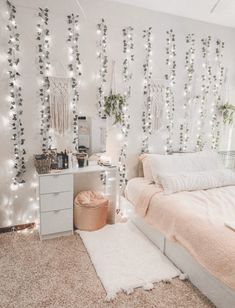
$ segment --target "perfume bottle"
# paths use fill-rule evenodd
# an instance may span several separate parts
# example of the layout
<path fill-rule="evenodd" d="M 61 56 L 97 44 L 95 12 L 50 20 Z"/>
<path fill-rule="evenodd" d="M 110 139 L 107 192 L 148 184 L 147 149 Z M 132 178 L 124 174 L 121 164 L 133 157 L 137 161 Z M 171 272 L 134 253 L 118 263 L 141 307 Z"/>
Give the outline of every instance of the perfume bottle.
<path fill-rule="evenodd" d="M 63 156 L 63 169 L 68 169 L 69 167 L 69 158 L 67 153 L 65 149 Z"/>

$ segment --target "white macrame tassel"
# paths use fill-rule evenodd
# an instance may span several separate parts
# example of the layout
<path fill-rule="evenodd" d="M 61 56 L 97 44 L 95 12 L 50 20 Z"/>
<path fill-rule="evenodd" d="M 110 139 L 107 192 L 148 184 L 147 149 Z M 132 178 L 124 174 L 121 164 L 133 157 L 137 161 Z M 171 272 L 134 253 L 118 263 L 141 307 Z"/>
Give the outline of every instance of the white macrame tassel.
<path fill-rule="evenodd" d="M 184 273 L 182 273 L 179 275 L 179 279 L 183 281 L 188 279 L 188 275 Z"/>
<path fill-rule="evenodd" d="M 149 291 L 153 289 L 154 287 L 153 283 L 149 282 L 147 283 L 145 283 L 143 287 L 143 288 L 145 291 Z"/>

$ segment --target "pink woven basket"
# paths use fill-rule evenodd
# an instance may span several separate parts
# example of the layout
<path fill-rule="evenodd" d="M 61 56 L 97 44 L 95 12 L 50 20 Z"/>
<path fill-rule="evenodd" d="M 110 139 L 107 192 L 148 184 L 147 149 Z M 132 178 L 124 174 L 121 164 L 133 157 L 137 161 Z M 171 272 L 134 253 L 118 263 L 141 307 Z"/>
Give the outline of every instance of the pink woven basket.
<path fill-rule="evenodd" d="M 87 231 L 92 231 L 100 229 L 106 225 L 108 209 L 108 200 L 103 198 L 99 195 L 97 195 L 92 192 L 82 192 L 75 198 L 74 205 L 74 225 L 76 229 Z M 90 202 L 82 203 L 82 200 Z M 89 193 L 91 194 L 89 199 Z M 84 194 L 84 199 L 82 194 Z"/>

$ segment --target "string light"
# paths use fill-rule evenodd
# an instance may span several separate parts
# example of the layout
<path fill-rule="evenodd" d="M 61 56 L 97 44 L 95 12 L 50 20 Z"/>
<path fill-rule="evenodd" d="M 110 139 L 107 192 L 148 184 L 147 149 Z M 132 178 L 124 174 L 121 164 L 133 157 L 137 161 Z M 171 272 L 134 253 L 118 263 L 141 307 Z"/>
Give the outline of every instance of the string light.
<path fill-rule="evenodd" d="M 46 7 L 46 9 L 39 8 L 38 16 L 39 18 L 39 22 L 37 25 L 37 36 L 36 38 L 38 42 L 38 70 L 41 77 L 41 83 L 39 89 L 39 96 L 41 109 L 40 112 L 41 121 L 40 122 L 40 134 L 42 138 L 41 147 L 42 151 L 46 151 L 52 144 L 52 137 L 50 134 L 50 111 L 49 94 L 50 84 L 48 76 L 50 67 L 49 34 L 48 24 L 49 18 L 49 11 Z"/>
<path fill-rule="evenodd" d="M 225 81 L 225 70 L 222 64 L 223 53 L 224 45 L 224 41 L 223 43 L 220 39 L 216 40 L 216 51 L 215 49 L 216 56 L 215 61 L 216 59 L 216 65 L 217 71 L 216 75 L 213 76 L 214 81 L 213 88 L 214 101 L 213 101 L 211 110 L 212 118 L 211 133 L 212 139 L 212 143 L 211 148 L 214 149 L 214 150 L 218 148 L 219 143 L 220 139 L 220 123 L 221 123 L 219 115 L 219 108 L 222 104 L 223 103 L 222 98 L 222 91 L 223 85 Z"/>
<path fill-rule="evenodd" d="M 25 141 L 24 134 L 24 128 L 22 123 L 23 107 L 22 89 L 19 85 L 19 81 L 20 75 L 18 69 L 20 62 L 19 54 L 20 50 L 20 44 L 19 42 L 20 36 L 18 32 L 18 28 L 15 20 L 16 10 L 15 6 L 8 1 L 7 0 L 8 13 L 8 17 L 7 30 L 9 31 L 8 50 L 7 54 L 8 56 L 8 61 L 9 69 L 8 73 L 9 77 L 9 85 L 10 95 L 9 93 L 10 110 L 9 114 L 11 119 L 11 127 L 13 132 L 11 138 L 13 142 L 14 152 L 14 159 L 13 168 L 17 171 L 13 179 L 13 185 L 16 185 L 20 183 L 25 183 L 23 176 L 26 170 L 25 163 L 25 158 L 26 152 L 24 146 Z"/>
<path fill-rule="evenodd" d="M 102 18 L 101 23 L 97 24 L 97 31 L 98 39 L 96 45 L 97 43 L 97 49 L 96 53 L 99 65 L 97 77 L 97 82 L 98 86 L 97 87 L 98 109 L 98 113 L 99 117 L 104 118 L 105 118 L 104 110 L 105 96 L 105 86 L 107 82 L 108 63 L 107 50 L 107 26 L 104 19 L 103 20 Z"/>
<path fill-rule="evenodd" d="M 180 146 L 179 151 L 182 152 L 186 151 L 189 138 L 189 134 L 190 116 L 191 118 L 190 110 L 190 106 L 193 101 L 194 103 L 193 90 L 193 84 L 195 72 L 194 64 L 195 54 L 195 41 L 194 34 L 188 34 L 186 37 L 186 43 L 188 47 L 185 57 L 185 69 L 187 74 L 186 81 L 184 85 L 184 102 L 183 106 L 184 120 L 183 124 L 180 125 Z"/>
<path fill-rule="evenodd" d="M 144 45 L 145 51 L 145 60 L 143 65 L 144 77 L 144 82 L 143 93 L 144 99 L 142 117 L 142 127 L 143 133 L 142 148 L 142 152 L 148 152 L 149 150 L 149 136 L 151 135 L 152 131 L 152 117 L 151 115 L 153 99 L 152 74 L 152 67 L 150 63 L 152 62 L 152 42 L 151 44 L 152 38 L 152 29 L 150 26 L 147 30 L 143 30 L 143 37 L 145 41 Z"/>
<path fill-rule="evenodd" d="M 202 44 L 202 57 L 203 61 L 202 66 L 203 69 L 201 77 L 202 82 L 201 91 L 201 98 L 199 112 L 199 119 L 197 128 L 198 134 L 197 140 L 196 143 L 196 150 L 200 151 L 204 149 L 205 144 L 205 140 L 203 140 L 203 133 L 204 121 L 206 117 L 206 114 L 207 110 L 206 106 L 209 96 L 212 79 L 212 72 L 211 67 L 209 64 L 210 49 L 211 43 L 211 38 L 209 35 L 208 37 L 201 40 Z"/>
<path fill-rule="evenodd" d="M 176 74 L 176 64 L 175 59 L 176 55 L 175 34 L 174 34 L 172 29 L 166 32 L 167 36 L 166 41 L 166 64 L 168 71 L 169 72 L 165 74 L 165 77 L 167 84 L 165 91 L 166 118 L 167 125 L 166 127 L 168 131 L 168 135 L 165 148 L 167 153 L 171 153 L 172 151 L 173 146 L 172 141 L 172 137 L 174 125 L 173 118 L 174 120 L 175 104 L 174 92 L 173 88 L 176 82 L 175 80 Z"/>
<path fill-rule="evenodd" d="M 119 157 L 119 162 L 118 166 L 119 170 L 120 188 L 123 189 L 127 182 L 127 170 L 126 166 L 127 152 L 128 139 L 130 127 L 129 101 L 131 94 L 131 83 L 133 75 L 131 71 L 132 68 L 131 65 L 134 60 L 134 56 L 132 52 L 134 48 L 133 37 L 133 33 L 134 29 L 130 26 L 122 30 L 123 38 L 123 51 L 124 57 L 122 70 L 122 74 L 124 86 L 124 91 L 125 111 L 122 110 L 121 131 L 122 136 L 123 134 L 122 144 Z"/>
<path fill-rule="evenodd" d="M 67 16 L 68 30 L 68 36 L 67 41 L 69 45 L 70 57 L 70 62 L 68 66 L 70 74 L 72 81 L 72 109 L 73 119 L 72 123 L 73 131 L 73 146 L 75 151 L 79 150 L 79 137 L 78 121 L 79 113 L 78 108 L 80 97 L 80 79 L 82 74 L 81 69 L 80 53 L 79 50 L 78 43 L 80 35 L 79 30 L 80 29 L 79 24 L 79 15 L 72 14 Z"/>

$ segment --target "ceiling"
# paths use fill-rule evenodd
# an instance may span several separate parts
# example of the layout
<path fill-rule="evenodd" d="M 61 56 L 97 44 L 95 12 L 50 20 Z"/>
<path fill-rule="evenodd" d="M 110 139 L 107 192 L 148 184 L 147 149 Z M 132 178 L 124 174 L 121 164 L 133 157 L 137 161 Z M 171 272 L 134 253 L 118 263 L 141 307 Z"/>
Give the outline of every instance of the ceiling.
<path fill-rule="evenodd" d="M 235 28 L 235 0 L 108 0 L 115 2 L 120 2 L 152 10 L 189 18 L 216 24 L 227 26 Z M 211 11 L 216 4 L 217 5 L 212 13 Z"/>

